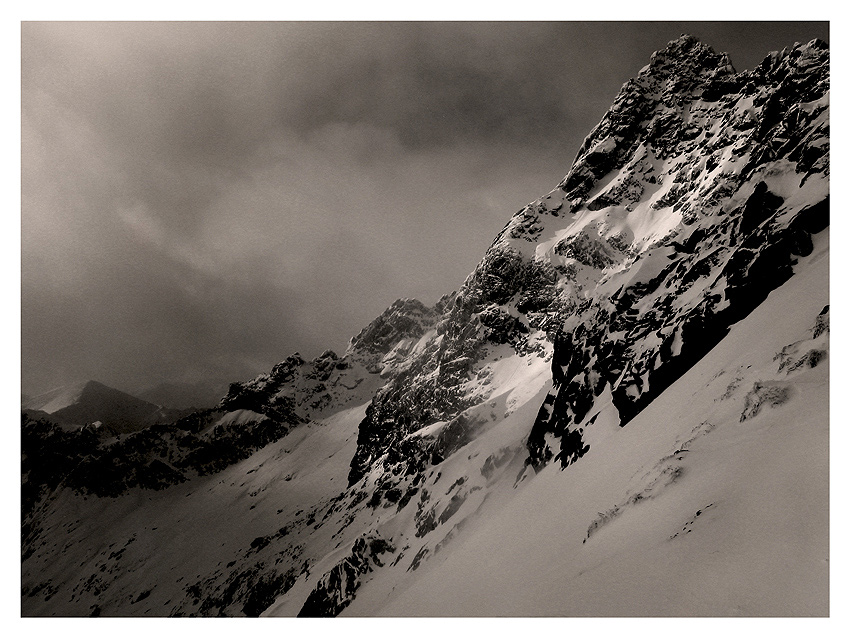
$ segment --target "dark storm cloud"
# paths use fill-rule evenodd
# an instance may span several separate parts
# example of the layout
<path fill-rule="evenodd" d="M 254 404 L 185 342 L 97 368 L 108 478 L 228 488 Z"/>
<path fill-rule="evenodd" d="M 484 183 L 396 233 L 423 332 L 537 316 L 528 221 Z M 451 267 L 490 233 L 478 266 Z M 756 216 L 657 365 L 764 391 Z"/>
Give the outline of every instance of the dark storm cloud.
<path fill-rule="evenodd" d="M 606 110 L 622 84 L 646 63 L 651 53 L 682 32 L 692 32 L 718 50 L 728 50 L 738 70 L 755 65 L 768 51 L 828 33 L 824 24 L 503 23 L 24 23 L 22 30 L 22 346 L 24 391 L 39 391 L 64 382 L 94 378 L 131 390 L 160 380 L 217 376 L 236 380 L 263 370 L 296 349 L 311 357 L 326 347 L 345 348 L 345 341 L 398 296 L 418 296 L 429 303 L 458 286 L 513 211 L 551 189 L 564 174 L 581 141 Z"/>

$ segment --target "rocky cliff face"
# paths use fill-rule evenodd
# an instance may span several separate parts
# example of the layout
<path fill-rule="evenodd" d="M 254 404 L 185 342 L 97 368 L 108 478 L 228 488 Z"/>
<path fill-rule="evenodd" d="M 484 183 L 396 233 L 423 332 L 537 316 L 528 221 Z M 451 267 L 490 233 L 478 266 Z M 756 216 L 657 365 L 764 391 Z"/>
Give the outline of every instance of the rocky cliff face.
<path fill-rule="evenodd" d="M 599 271 L 594 287 L 585 286 L 581 306 L 564 320 L 564 329 L 555 341 L 553 368 L 554 389 L 541 410 L 528 441 L 532 462 L 537 465 L 548 457 L 543 434 L 551 432 L 561 439 L 559 457 L 565 465 L 586 452 L 581 433 L 610 401 L 622 427 L 721 340 L 731 325 L 749 314 L 774 289 L 792 277 L 795 260 L 812 252 L 811 236 L 828 226 L 828 52 L 822 43 L 814 42 L 769 56 L 755 71 L 735 74 L 726 60 L 692 38 L 682 37 L 657 54 L 636 79 L 626 84 L 609 113 L 585 141 L 574 165 L 560 186 L 565 195 L 557 205 L 570 209 L 573 222 L 560 232 L 551 252 L 566 259 L 561 263 Z M 539 216 L 533 224 L 545 226 Z"/>
<path fill-rule="evenodd" d="M 33 613 L 99 613 L 336 615 L 348 609 L 377 573 L 390 571 L 406 582 L 472 526 L 553 461 L 566 469 L 631 422 L 794 274 L 829 224 L 829 54 L 818 40 L 770 55 L 755 70 L 736 73 L 726 56 L 685 35 L 655 54 L 636 78 L 626 83 L 608 113 L 586 139 L 560 185 L 513 215 L 461 287 L 429 308 L 415 300 L 399 300 L 352 339 L 344 355 L 327 352 L 309 362 L 296 354 L 249 382 L 234 383 L 216 408 L 120 440 L 103 442 L 28 424 L 29 458 L 53 458 L 69 436 L 80 462 L 53 477 L 32 473 L 25 524 L 24 606 Z M 209 553 L 193 559 L 135 556 L 128 526 L 114 525 L 114 546 L 125 543 L 124 562 L 148 560 L 152 574 L 181 564 L 181 580 L 156 585 L 86 546 L 85 538 L 106 525 L 103 510 L 79 499 L 92 495 L 139 499 L 139 493 L 162 493 L 161 506 L 144 509 L 145 521 L 157 521 L 189 548 L 203 541 L 175 512 L 186 508 L 208 523 Z M 819 316 L 821 331 L 782 350 L 780 366 L 797 371 L 814 367 L 827 353 L 828 307 Z M 67 530 L 86 552 L 78 567 L 49 577 L 38 572 L 47 563 L 62 565 L 60 548 L 50 542 L 67 524 L 66 505 L 91 516 Z M 755 380 L 741 414 L 748 419 L 783 397 L 784 386 Z M 206 513 L 224 503 L 242 518 L 239 533 Z M 157 546 L 152 530 L 145 542 Z"/>
<path fill-rule="evenodd" d="M 811 253 L 811 236 L 828 226 L 828 49 L 817 41 L 769 56 L 755 71 L 736 74 L 729 61 L 692 37 L 683 36 L 652 56 L 651 63 L 623 87 L 610 110 L 582 145 L 574 164 L 557 189 L 517 213 L 495 240 L 480 264 L 446 306 L 418 361 L 380 392 L 361 427 L 358 451 L 349 478 L 352 483 L 362 477 L 369 463 L 386 454 L 386 468 L 428 455 L 401 448 L 409 432 L 445 420 L 486 399 L 488 393 L 470 383 L 488 356 L 487 344 L 509 343 L 518 353 L 543 352 L 554 342 L 553 392 L 545 401 L 528 440 L 530 462 L 538 467 L 552 455 L 543 438 L 550 432 L 561 440 L 558 456 L 565 465 L 587 451 L 580 433 L 610 401 L 622 426 L 720 341 L 732 324 L 748 314 L 792 275 L 795 258 Z"/>

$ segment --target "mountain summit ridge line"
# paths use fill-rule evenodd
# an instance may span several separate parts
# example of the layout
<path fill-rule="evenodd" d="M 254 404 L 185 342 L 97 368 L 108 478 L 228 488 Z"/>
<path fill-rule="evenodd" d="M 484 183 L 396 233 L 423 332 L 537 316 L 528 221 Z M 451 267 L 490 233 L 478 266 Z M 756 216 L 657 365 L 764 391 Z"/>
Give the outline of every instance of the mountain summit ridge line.
<path fill-rule="evenodd" d="M 685 34 L 655 53 L 586 138 L 568 172 L 553 190 L 514 213 L 461 286 L 429 307 L 414 299 L 399 299 L 353 337 L 342 355 L 328 350 L 309 362 L 296 353 L 255 378 L 232 384 L 217 406 L 115 438 L 59 431 L 43 420 L 24 418 L 24 507 L 22 601 L 25 615 L 405 615 L 828 615 L 828 442 L 829 270 L 829 49 L 818 39 L 770 54 L 752 71 L 736 72 L 727 57 Z M 786 547 L 782 569 L 768 558 Z M 44 460 L 63 458 L 51 473 Z"/>

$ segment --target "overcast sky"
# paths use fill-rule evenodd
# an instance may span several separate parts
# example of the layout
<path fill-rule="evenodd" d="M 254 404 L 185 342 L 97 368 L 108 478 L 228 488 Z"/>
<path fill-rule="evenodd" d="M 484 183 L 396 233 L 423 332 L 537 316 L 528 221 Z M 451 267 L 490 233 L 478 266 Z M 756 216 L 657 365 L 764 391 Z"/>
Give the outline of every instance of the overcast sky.
<path fill-rule="evenodd" d="M 552 189 L 567 171 L 583 138 L 604 114 L 623 83 L 647 63 L 651 53 L 682 33 L 693 33 L 717 51 L 728 51 L 737 70 L 753 67 L 770 51 L 817 37 L 830 41 L 825 23 L 283 23 L 24 23 L 22 30 L 22 386 L 28 394 L 91 378 L 134 393 L 163 381 L 250 378 L 297 350 L 309 359 L 328 347 L 342 353 L 351 337 L 398 297 L 416 297 L 429 304 L 459 286 L 513 212 Z"/>

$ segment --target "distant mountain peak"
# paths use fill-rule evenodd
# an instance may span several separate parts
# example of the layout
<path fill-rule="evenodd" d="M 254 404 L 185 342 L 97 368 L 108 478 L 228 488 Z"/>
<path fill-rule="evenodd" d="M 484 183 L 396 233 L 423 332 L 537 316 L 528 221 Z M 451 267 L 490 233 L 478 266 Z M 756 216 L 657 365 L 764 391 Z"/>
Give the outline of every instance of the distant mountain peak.
<path fill-rule="evenodd" d="M 625 84 L 558 187 L 514 213 L 459 289 L 430 308 L 413 299 L 399 299 L 355 336 L 343 356 L 328 351 L 308 362 L 296 353 L 250 381 L 233 384 L 215 408 L 93 448 L 90 433 L 80 433 L 73 483 L 25 520 L 23 575 L 24 610 L 57 614 L 286 615 L 683 615 L 828 615 L 828 376 L 829 336 L 829 54 L 815 41 L 771 54 L 755 70 L 736 73 L 726 57 L 685 34 L 654 54 L 648 66 Z M 67 447 L 46 428 L 32 427 L 33 453 Z M 79 393 L 107 403 L 121 393 L 91 382 Z M 785 553 L 779 579 L 761 577 L 790 542 L 800 551 Z M 71 492 L 74 488 L 119 499 L 119 517 L 102 501 Z M 30 503 L 57 483 L 31 481 Z M 35 477 L 48 463 L 44 456 L 26 459 Z M 728 530 L 770 530 L 743 539 Z M 141 497 L 137 489 L 163 490 L 156 498 Z"/>
<path fill-rule="evenodd" d="M 91 381 L 83 381 L 58 387 L 34 396 L 27 397 L 22 403 L 22 409 L 39 410 L 50 414 L 76 402 L 81 394 Z"/>
<path fill-rule="evenodd" d="M 349 346 L 350 350 L 359 350 L 377 353 L 386 353 L 401 339 L 406 338 L 419 337 L 435 322 L 436 314 L 434 310 L 427 307 L 417 299 L 409 298 L 403 298 L 396 301 L 352 339 Z"/>
<path fill-rule="evenodd" d="M 180 415 L 179 411 L 164 409 L 159 405 L 144 400 L 95 380 L 87 381 L 58 388 L 33 398 L 22 405 L 23 410 L 49 414 L 51 420 L 63 426 L 79 427 L 99 421 L 104 427 L 102 431 L 115 433 L 135 431 L 157 423 L 172 420 Z"/>

